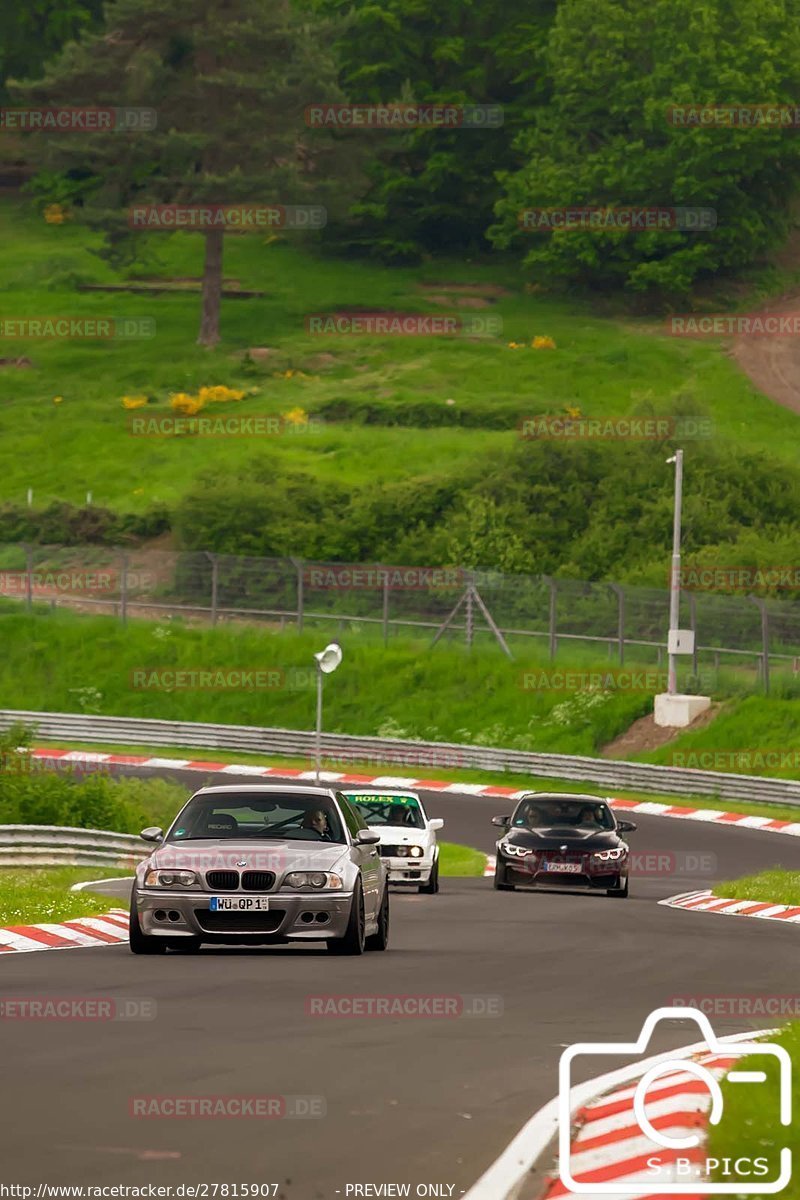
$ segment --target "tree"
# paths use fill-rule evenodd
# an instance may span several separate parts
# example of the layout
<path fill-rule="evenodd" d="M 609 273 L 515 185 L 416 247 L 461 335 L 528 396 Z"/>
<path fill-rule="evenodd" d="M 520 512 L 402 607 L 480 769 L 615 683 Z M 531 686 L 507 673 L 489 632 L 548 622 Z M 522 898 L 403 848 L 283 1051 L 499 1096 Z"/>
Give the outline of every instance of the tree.
<path fill-rule="evenodd" d="M 681 126 L 668 120 L 670 105 L 795 105 L 800 86 L 800 25 L 796 0 L 700 0 L 673 0 L 668 4 L 639 0 L 562 0 L 549 40 L 545 62 L 553 81 L 549 104 L 536 110 L 516 143 L 525 165 L 504 177 L 505 196 L 496 209 L 499 220 L 492 233 L 496 245 L 519 247 L 529 270 L 545 283 L 586 285 L 686 297 L 695 280 L 721 270 L 738 268 L 784 240 L 790 224 L 789 206 L 800 179 L 800 142 L 795 128 Z M 520 233 L 518 214 L 527 207 L 576 206 L 695 206 L 716 209 L 717 227 L 711 232 L 591 230 Z"/>
<path fill-rule="evenodd" d="M 157 127 L 147 130 L 82 132 L 48 139 L 32 135 L 28 142 L 44 169 L 80 176 L 81 219 L 105 234 L 106 256 L 117 263 L 138 258 L 143 234 L 130 229 L 130 209 L 165 204 L 187 206 L 299 203 L 327 206 L 335 187 L 340 199 L 348 193 L 341 177 L 353 162 L 327 131 L 307 128 L 303 116 L 305 106 L 320 96 L 338 100 L 331 27 L 286 0 L 116 0 L 107 7 L 105 30 L 68 46 L 40 82 L 15 86 L 15 92 L 28 101 L 49 106 L 117 106 L 156 110 Z M 203 229 L 205 245 L 200 345 L 213 346 L 219 339 L 224 227 L 211 222 Z"/>
<path fill-rule="evenodd" d="M 3 36 L 0 42 L 0 98 L 5 98 L 5 81 L 11 77 L 31 76 L 42 69 L 46 60 L 60 50 L 64 44 L 86 30 L 99 23 L 102 12 L 102 0 L 4 0 L 3 15 Z"/>
<path fill-rule="evenodd" d="M 331 229 L 336 238 L 358 249 L 384 258 L 411 259 L 423 253 L 487 248 L 484 236 L 500 192 L 495 175 L 520 163 L 512 149 L 524 102 L 527 109 L 545 99 L 547 83 L 542 69 L 542 53 L 556 7 L 556 0 L 536 0 L 523 6 L 512 0 L 443 0 L 433 5 L 425 0 L 315 0 L 322 12 L 349 17 L 338 48 L 342 64 L 341 83 L 352 103 L 459 104 L 502 108 L 503 124 L 484 128 L 420 128 L 401 133 L 382 131 L 370 135 L 369 190 L 352 210 L 350 227 Z"/>

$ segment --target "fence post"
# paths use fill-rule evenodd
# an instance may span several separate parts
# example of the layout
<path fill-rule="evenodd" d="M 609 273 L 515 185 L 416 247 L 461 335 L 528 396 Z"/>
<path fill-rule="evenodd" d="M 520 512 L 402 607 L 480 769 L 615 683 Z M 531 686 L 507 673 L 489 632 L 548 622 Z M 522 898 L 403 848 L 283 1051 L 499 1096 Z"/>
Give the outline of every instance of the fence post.
<path fill-rule="evenodd" d="M 27 543 L 23 545 L 26 557 L 26 608 L 29 612 L 32 607 L 32 583 L 33 561 L 33 551 L 31 546 Z"/>
<path fill-rule="evenodd" d="M 749 596 L 748 599 L 759 607 L 761 626 L 761 641 L 762 645 L 761 658 L 761 677 L 763 681 L 764 691 L 768 696 L 770 689 L 769 639 L 769 616 L 765 600 L 757 597 Z"/>
<path fill-rule="evenodd" d="M 120 619 L 123 626 L 125 626 L 127 621 L 128 572 L 128 554 L 123 551 L 120 555 L 121 569 L 120 604 Z"/>
<path fill-rule="evenodd" d="M 610 584 L 612 591 L 616 593 L 618 604 L 617 637 L 619 660 L 620 666 L 624 665 L 625 641 L 624 637 L 625 617 L 625 594 L 623 589 L 620 585 L 614 584 Z"/>
<path fill-rule="evenodd" d="M 303 560 L 291 556 L 290 560 L 294 567 L 296 572 L 296 625 L 298 633 L 302 633 L 304 622 L 304 591 L 303 568 Z"/>
<path fill-rule="evenodd" d="M 696 616 L 696 597 L 695 593 L 690 591 L 688 594 L 690 617 L 690 627 L 694 633 L 693 666 L 693 676 L 698 679 L 699 670 L 698 655 L 697 623 Z"/>
<path fill-rule="evenodd" d="M 557 584 L 553 578 L 548 576 L 543 576 L 544 581 L 547 583 L 550 591 L 549 598 L 549 626 L 548 630 L 549 652 L 550 662 L 555 659 L 557 648 L 556 622 L 557 618 Z"/>
<path fill-rule="evenodd" d="M 211 563 L 212 570 L 211 583 L 211 621 L 212 627 L 216 625 L 217 621 L 218 599 L 218 555 L 214 553 L 206 551 L 206 555 Z"/>
<path fill-rule="evenodd" d="M 388 645 L 388 627 L 389 605 L 389 578 L 388 571 L 384 571 L 382 585 L 383 592 L 382 615 L 383 643 L 385 647 Z"/>
<path fill-rule="evenodd" d="M 465 600 L 466 601 L 465 618 L 465 634 L 467 647 L 471 649 L 473 640 L 473 575 L 470 571 Z"/>

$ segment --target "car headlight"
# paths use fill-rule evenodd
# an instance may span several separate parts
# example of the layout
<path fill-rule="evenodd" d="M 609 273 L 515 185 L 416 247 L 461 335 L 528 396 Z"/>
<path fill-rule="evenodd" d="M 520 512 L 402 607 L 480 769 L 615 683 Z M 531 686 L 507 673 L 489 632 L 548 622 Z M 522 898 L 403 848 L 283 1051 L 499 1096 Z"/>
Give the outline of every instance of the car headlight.
<path fill-rule="evenodd" d="M 601 862 L 616 861 L 623 857 L 627 852 L 626 847 L 619 847 L 592 853 L 592 860 Z"/>
<path fill-rule="evenodd" d="M 412 845 L 409 849 L 409 853 L 411 857 L 419 858 L 424 856 L 424 850 L 422 846 L 416 845 Z"/>
<path fill-rule="evenodd" d="M 171 887 L 180 886 L 189 887 L 198 885 L 198 879 L 195 872 L 187 870 L 171 870 L 149 869 L 146 874 L 144 880 L 144 887 Z"/>
<path fill-rule="evenodd" d="M 287 874 L 283 881 L 283 886 L 295 890 L 308 888 L 316 890 L 328 889 L 339 890 L 343 888 L 343 882 L 340 876 L 336 874 L 320 872 L 309 872 L 295 871 Z"/>
<path fill-rule="evenodd" d="M 499 845 L 503 852 L 513 857 L 524 857 L 533 854 L 533 850 L 516 844 L 511 842 L 502 841 Z"/>

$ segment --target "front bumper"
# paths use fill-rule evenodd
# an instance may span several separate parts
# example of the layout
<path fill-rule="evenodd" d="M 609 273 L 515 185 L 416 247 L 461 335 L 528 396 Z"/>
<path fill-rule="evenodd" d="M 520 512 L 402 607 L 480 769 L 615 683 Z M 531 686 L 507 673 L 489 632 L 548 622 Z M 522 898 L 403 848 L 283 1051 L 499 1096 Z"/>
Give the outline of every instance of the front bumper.
<path fill-rule="evenodd" d="M 545 869 L 541 863 L 530 859 L 500 855 L 498 861 L 507 882 L 519 887 L 544 887 L 566 889 L 599 890 L 620 887 L 627 876 L 628 864 L 626 860 L 603 864 L 590 864 L 582 861 L 580 872 L 562 872 Z"/>
<path fill-rule="evenodd" d="M 177 939 L 184 937 L 198 937 L 207 942 L 325 940 L 343 937 L 346 931 L 352 902 L 352 892 L 328 892 L 320 893 L 276 892 L 264 893 L 269 900 L 269 910 L 265 912 L 239 913 L 212 913 L 209 906 L 211 893 L 180 891 L 165 889 L 136 890 L 136 907 L 142 933 L 149 936 L 161 936 Z"/>
<path fill-rule="evenodd" d="M 388 879 L 391 884 L 416 884 L 428 882 L 433 868 L 433 859 L 389 856 L 382 856 L 382 861 L 386 864 L 388 872 Z"/>

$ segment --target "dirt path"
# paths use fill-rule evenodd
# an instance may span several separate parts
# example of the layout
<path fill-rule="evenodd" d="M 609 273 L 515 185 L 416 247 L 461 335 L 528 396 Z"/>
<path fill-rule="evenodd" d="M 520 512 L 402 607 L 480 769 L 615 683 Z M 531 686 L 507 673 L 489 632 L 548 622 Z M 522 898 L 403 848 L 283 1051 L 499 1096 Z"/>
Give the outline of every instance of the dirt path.
<path fill-rule="evenodd" d="M 709 724 L 719 712 L 720 704 L 712 704 L 710 708 L 700 715 L 690 726 L 683 728 L 656 726 L 653 714 L 649 714 L 635 721 L 629 728 L 601 750 L 601 756 L 605 758 L 624 759 L 636 754 L 657 749 L 689 731 L 693 732 Z"/>
<path fill-rule="evenodd" d="M 734 339 L 732 357 L 760 391 L 776 402 L 795 412 L 800 413 L 800 340 L 793 335 L 769 337 L 743 337 Z M 779 313 L 783 315 L 795 314 L 800 318 L 800 293 L 791 292 L 752 311 L 760 314 Z"/>

